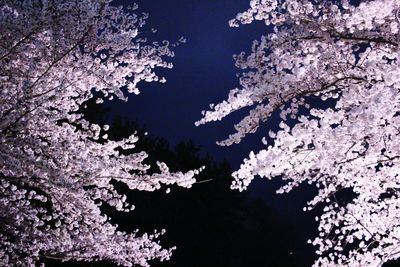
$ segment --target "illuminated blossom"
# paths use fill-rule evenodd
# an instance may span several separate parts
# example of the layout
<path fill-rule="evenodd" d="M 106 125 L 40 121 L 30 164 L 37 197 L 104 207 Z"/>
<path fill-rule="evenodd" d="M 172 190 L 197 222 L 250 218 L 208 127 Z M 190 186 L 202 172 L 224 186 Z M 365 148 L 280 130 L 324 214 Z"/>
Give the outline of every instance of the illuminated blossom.
<path fill-rule="evenodd" d="M 173 66 L 163 58 L 174 56 L 167 42 L 147 44 L 138 34 L 147 16 L 134 14 L 136 7 L 124 8 L 111 5 L 109 0 L 93 1 L 33 0 L 27 1 L 0 0 L 0 232 L 0 266 L 33 266 L 41 258 L 84 261 L 107 260 L 126 266 L 139 265 L 148 267 L 148 261 L 154 259 L 164 260 L 170 258 L 171 250 L 161 247 L 156 239 L 163 231 L 152 234 L 127 233 L 118 230 L 100 210 L 101 204 L 108 204 L 118 211 L 127 212 L 133 209 L 124 196 L 118 193 L 110 181 L 114 180 L 124 183 L 131 189 L 152 191 L 160 188 L 162 184 L 175 184 L 188 188 L 195 182 L 194 177 L 199 170 L 171 173 L 164 163 L 159 163 L 159 172 L 148 173 L 150 167 L 142 162 L 147 156 L 146 152 L 128 153 L 123 152 L 134 147 L 138 137 L 134 135 L 120 141 L 108 140 L 107 131 L 109 127 L 93 124 L 84 119 L 80 111 L 86 101 L 99 96 L 97 103 L 101 103 L 103 99 L 127 99 L 125 91 L 138 94 L 138 82 L 164 81 L 152 71 L 156 68 L 169 68 Z"/>
<path fill-rule="evenodd" d="M 324 207 L 322 215 L 318 217 L 319 223 L 319 236 L 310 242 L 318 247 L 319 258 L 314 266 L 380 266 L 385 262 L 400 257 L 400 103 L 399 20 L 400 2 L 396 0 L 375 0 L 363 1 L 357 8 L 347 1 L 269 0 L 251 0 L 249 9 L 231 21 L 231 27 L 261 19 L 270 26 L 271 33 L 254 42 L 250 55 L 242 53 L 236 56 L 236 66 L 246 71 L 240 77 L 241 87 L 230 91 L 228 99 L 212 107 L 196 125 L 219 120 L 235 111 L 250 106 L 250 113 L 235 125 L 236 132 L 218 144 L 229 145 L 240 142 L 247 134 L 255 132 L 261 123 L 268 122 L 272 113 L 279 113 L 282 120 L 278 131 L 269 133 L 269 137 L 264 139 L 267 147 L 245 159 L 239 170 L 233 173 L 234 181 L 231 188 L 245 190 L 256 175 L 267 178 L 280 177 L 287 183 L 277 192 L 288 192 L 302 183 L 309 183 L 318 187 L 318 193 L 305 209 L 310 209 L 317 205 Z M 315 99 L 327 102 L 324 109 Z"/>

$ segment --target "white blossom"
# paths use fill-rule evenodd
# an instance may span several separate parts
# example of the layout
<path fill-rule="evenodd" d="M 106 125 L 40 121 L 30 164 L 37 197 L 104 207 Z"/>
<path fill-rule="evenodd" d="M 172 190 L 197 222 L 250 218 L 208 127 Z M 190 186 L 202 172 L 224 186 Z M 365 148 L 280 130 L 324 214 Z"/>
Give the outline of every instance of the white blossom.
<path fill-rule="evenodd" d="M 385 262 L 400 257 L 400 72 L 399 0 L 375 0 L 363 1 L 357 8 L 347 1 L 269 0 L 251 0 L 249 9 L 230 22 L 232 26 L 250 23 L 254 20 L 262 20 L 274 30 L 254 43 L 250 55 L 242 53 L 235 57 L 237 67 L 244 71 L 240 77 L 241 87 L 231 90 L 227 99 L 203 112 L 203 118 L 196 125 L 219 120 L 239 109 L 250 107 L 250 113 L 235 125 L 236 132 L 218 144 L 229 145 L 240 142 L 246 135 L 253 132 L 274 113 L 279 113 L 282 121 L 277 132 L 269 131 L 267 147 L 257 153 L 252 152 L 237 171 L 233 173 L 234 181 L 231 188 L 245 190 L 256 175 L 268 178 L 281 177 L 287 183 L 277 191 L 281 193 L 290 191 L 302 183 L 309 183 L 318 187 L 318 194 L 308 204 L 305 210 L 309 210 L 318 205 L 324 206 L 323 213 L 318 218 L 320 235 L 312 241 L 320 257 L 313 266 L 380 266 Z M 320 108 L 316 105 L 315 97 L 330 104 L 328 108 Z M 345 201 L 338 196 L 344 192 L 349 199 Z"/>
<path fill-rule="evenodd" d="M 190 187 L 195 181 L 194 176 L 198 171 L 171 173 L 165 164 L 160 164 L 160 172 L 152 174 L 148 173 L 149 166 L 142 162 L 148 156 L 144 151 L 127 155 L 122 151 L 134 147 L 138 139 L 135 134 L 121 141 L 107 140 L 108 125 L 101 126 L 86 121 L 78 111 L 87 100 L 99 95 L 98 104 L 105 98 L 128 100 L 122 89 L 127 88 L 129 92 L 139 93 L 138 83 L 142 81 L 150 82 L 159 80 L 153 69 L 173 67 L 165 58 L 174 56 L 167 44 L 148 44 L 138 37 L 147 15 L 139 16 L 130 11 L 126 13 L 123 8 L 112 5 L 110 0 L 92 1 L 0 0 L 0 227 L 0 266 L 34 266 L 39 258 L 50 258 L 81 261 L 108 260 L 124 266 L 148 266 L 148 261 L 154 259 L 169 259 L 172 250 L 161 247 L 156 239 L 163 231 L 151 235 L 118 231 L 117 226 L 110 223 L 106 215 L 100 212 L 100 205 L 105 202 L 119 211 L 129 211 L 134 208 L 110 183 L 112 179 L 124 183 L 131 189 L 152 191 L 160 188 L 162 184 Z"/>

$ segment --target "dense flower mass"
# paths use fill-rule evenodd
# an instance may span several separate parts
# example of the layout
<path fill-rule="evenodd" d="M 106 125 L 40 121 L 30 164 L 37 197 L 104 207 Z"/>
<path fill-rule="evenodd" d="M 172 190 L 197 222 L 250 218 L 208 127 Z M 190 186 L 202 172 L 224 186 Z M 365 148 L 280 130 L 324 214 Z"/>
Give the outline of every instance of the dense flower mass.
<path fill-rule="evenodd" d="M 134 13 L 135 7 L 124 8 L 113 6 L 110 0 L 95 1 L 91 0 L 28 0 L 24 1 L 0 0 L 0 215 L 0 266 L 32 266 L 41 258 L 52 258 L 64 260 L 109 260 L 125 266 L 139 265 L 147 266 L 150 259 L 168 259 L 172 249 L 163 249 L 155 239 L 163 232 L 152 234 L 127 233 L 119 231 L 100 210 L 100 206 L 106 203 L 119 211 L 129 211 L 134 207 L 126 202 L 126 196 L 119 194 L 111 184 L 112 179 L 124 183 L 131 189 L 152 191 L 160 188 L 162 184 L 177 184 L 184 187 L 190 187 L 198 170 L 181 173 L 171 173 L 166 165 L 160 161 L 158 173 L 149 173 L 149 166 L 142 162 L 148 155 L 144 152 L 131 154 L 123 152 L 133 147 L 138 139 L 135 135 L 120 141 L 107 140 L 108 126 L 93 124 L 84 119 L 80 111 L 85 102 L 97 96 L 97 103 L 114 97 L 126 101 L 126 92 L 139 94 L 138 85 L 139 81 L 165 81 L 153 72 L 155 67 L 168 68 L 173 67 L 162 58 L 174 56 L 167 42 L 147 44 L 138 34 L 146 19 L 146 14 L 139 16 Z"/>
<path fill-rule="evenodd" d="M 251 7 L 231 21 L 231 27 L 261 19 L 271 28 L 271 33 L 254 42 L 250 55 L 242 53 L 236 56 L 236 66 L 244 71 L 240 78 L 241 87 L 230 91 L 228 99 L 212 107 L 197 124 L 220 120 L 233 112 L 246 107 L 251 107 L 250 113 L 234 126 L 237 131 L 219 144 L 228 145 L 240 142 L 246 135 L 256 131 L 261 122 L 267 122 L 273 113 L 279 113 L 281 118 L 278 131 L 270 131 L 265 141 L 266 149 L 250 155 L 234 174 L 233 188 L 244 190 L 256 175 L 268 178 L 280 176 L 287 182 L 278 192 L 287 192 L 305 182 L 316 185 L 319 190 L 317 196 L 309 202 L 307 209 L 323 204 L 323 213 L 319 218 L 319 236 L 310 242 L 317 246 L 320 256 L 314 266 L 380 266 L 386 261 L 400 257 L 400 51 L 400 0 L 375 0 L 363 1 L 357 6 L 346 0 L 336 1 L 278 0 L 250 0 Z"/>

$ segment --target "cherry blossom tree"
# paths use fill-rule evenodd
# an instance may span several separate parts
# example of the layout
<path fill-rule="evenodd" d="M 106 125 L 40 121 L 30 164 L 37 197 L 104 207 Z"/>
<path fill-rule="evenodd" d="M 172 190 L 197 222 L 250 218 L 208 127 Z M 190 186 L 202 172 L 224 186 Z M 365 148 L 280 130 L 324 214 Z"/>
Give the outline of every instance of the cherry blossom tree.
<path fill-rule="evenodd" d="M 113 6 L 110 0 L 20 0 L 0 0 L 0 217 L 0 266 L 33 266 L 42 258 L 85 261 L 106 260 L 125 266 L 139 265 L 148 267 L 148 261 L 154 259 L 164 260 L 169 258 L 172 250 L 163 248 L 156 239 L 163 231 L 157 231 L 152 234 L 121 232 L 100 209 L 100 205 L 109 205 L 122 212 L 128 212 L 134 208 L 113 186 L 112 180 L 124 183 L 131 189 L 152 191 L 160 188 L 162 184 L 175 184 L 189 188 L 195 181 L 194 177 L 199 170 L 171 173 L 164 163 L 158 162 L 159 172 L 150 173 L 148 165 L 143 162 L 147 156 L 146 152 L 126 153 L 130 148 L 134 147 L 138 137 L 134 135 L 119 141 L 108 140 L 107 133 L 109 126 L 93 124 L 86 120 L 80 112 L 85 102 L 96 97 L 98 103 L 114 97 L 121 100 L 127 100 L 126 93 L 139 93 L 138 82 L 165 81 L 154 73 L 154 68 L 169 68 L 173 66 L 164 59 L 173 56 L 169 42 L 149 44 L 139 33 L 148 15 L 135 15 L 136 5 L 128 8 Z"/>
<path fill-rule="evenodd" d="M 251 0 L 249 10 L 239 14 L 229 23 L 234 27 L 260 20 L 269 26 L 270 33 L 254 43 L 250 55 L 243 53 L 236 56 L 236 66 L 244 71 L 240 77 L 240 87 L 230 91 L 228 99 L 203 112 L 203 118 L 196 125 L 219 120 L 240 109 L 250 107 L 250 113 L 235 125 L 236 132 L 218 144 L 227 145 L 238 143 L 247 135 L 256 131 L 260 124 L 269 121 L 272 114 L 280 114 L 279 131 L 270 131 L 263 141 L 267 148 L 255 153 L 251 152 L 238 171 L 233 173 L 234 181 L 231 188 L 245 190 L 255 176 L 270 178 L 280 176 L 286 183 L 277 193 L 288 192 L 303 183 L 314 184 L 318 189 L 318 194 L 307 205 L 306 210 L 319 206 L 323 208 L 322 215 L 316 218 L 319 222 L 319 236 L 309 242 L 318 247 L 317 252 L 320 256 L 313 266 L 380 266 L 385 262 L 400 257 L 400 52 L 400 15 L 400 0 L 368 0 L 356 5 L 344 0 L 331 1 L 307 0 Z"/>

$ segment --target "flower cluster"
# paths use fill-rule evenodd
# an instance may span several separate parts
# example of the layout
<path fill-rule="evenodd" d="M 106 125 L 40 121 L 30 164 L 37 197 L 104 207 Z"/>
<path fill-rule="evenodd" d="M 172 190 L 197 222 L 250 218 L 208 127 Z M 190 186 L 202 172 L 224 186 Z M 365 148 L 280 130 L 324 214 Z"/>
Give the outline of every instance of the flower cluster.
<path fill-rule="evenodd" d="M 319 218 L 319 236 L 310 242 L 317 246 L 320 257 L 314 266 L 380 266 L 385 262 L 400 257 L 400 70 L 399 0 L 376 0 L 364 1 L 357 7 L 345 0 L 339 1 L 277 0 L 250 0 L 251 7 L 231 21 L 231 27 L 261 19 L 270 27 L 271 33 L 254 42 L 251 54 L 242 53 L 236 56 L 236 66 L 246 71 L 240 76 L 241 88 L 231 89 L 228 99 L 203 112 L 203 117 L 197 124 L 219 120 L 237 110 L 251 106 L 250 113 L 234 126 L 237 131 L 219 144 L 226 145 L 240 142 L 246 135 L 255 131 L 262 122 L 268 122 L 272 113 L 279 113 L 281 118 L 278 131 L 270 131 L 264 141 L 266 148 L 250 155 L 233 175 L 234 179 L 232 188 L 244 190 L 256 175 L 270 179 L 279 176 L 287 182 L 278 192 L 287 192 L 302 183 L 309 183 L 318 187 L 318 193 L 305 209 L 310 209 L 317 205 L 324 206 L 323 213 Z"/>
<path fill-rule="evenodd" d="M 119 211 L 127 212 L 133 209 L 124 196 L 117 192 L 111 181 L 115 180 L 124 183 L 131 189 L 152 191 L 160 188 L 162 184 L 175 184 L 189 188 L 195 181 L 194 176 L 202 169 L 181 173 L 171 173 L 165 163 L 159 163 L 159 173 L 149 173 L 149 166 L 142 161 L 148 156 L 144 151 L 132 154 L 123 152 L 135 146 L 138 137 L 134 135 L 120 141 L 108 140 L 107 134 L 108 126 L 101 126 L 88 122 L 80 112 L 82 105 L 90 99 L 100 96 L 96 103 L 115 97 L 121 100 L 127 100 L 125 91 L 138 94 L 138 82 L 165 81 L 154 73 L 155 68 L 172 68 L 171 64 L 163 59 L 174 56 L 167 42 L 149 44 L 137 34 L 145 22 L 147 15 L 135 15 L 135 7 L 117 7 L 108 0 L 95 1 L 89 0 L 58 1 L 36 0 L 24 1 L 2 0 L 0 4 L 0 235 L 0 266 L 32 266 L 41 258 L 53 258 L 63 260 L 109 260 L 125 266 L 139 265 L 148 266 L 148 261 L 154 259 L 164 260 L 170 257 L 171 249 L 163 249 L 156 240 L 163 231 L 152 234 L 127 233 L 119 231 L 116 225 L 112 225 L 106 215 L 100 212 L 100 206 L 106 203 Z"/>

